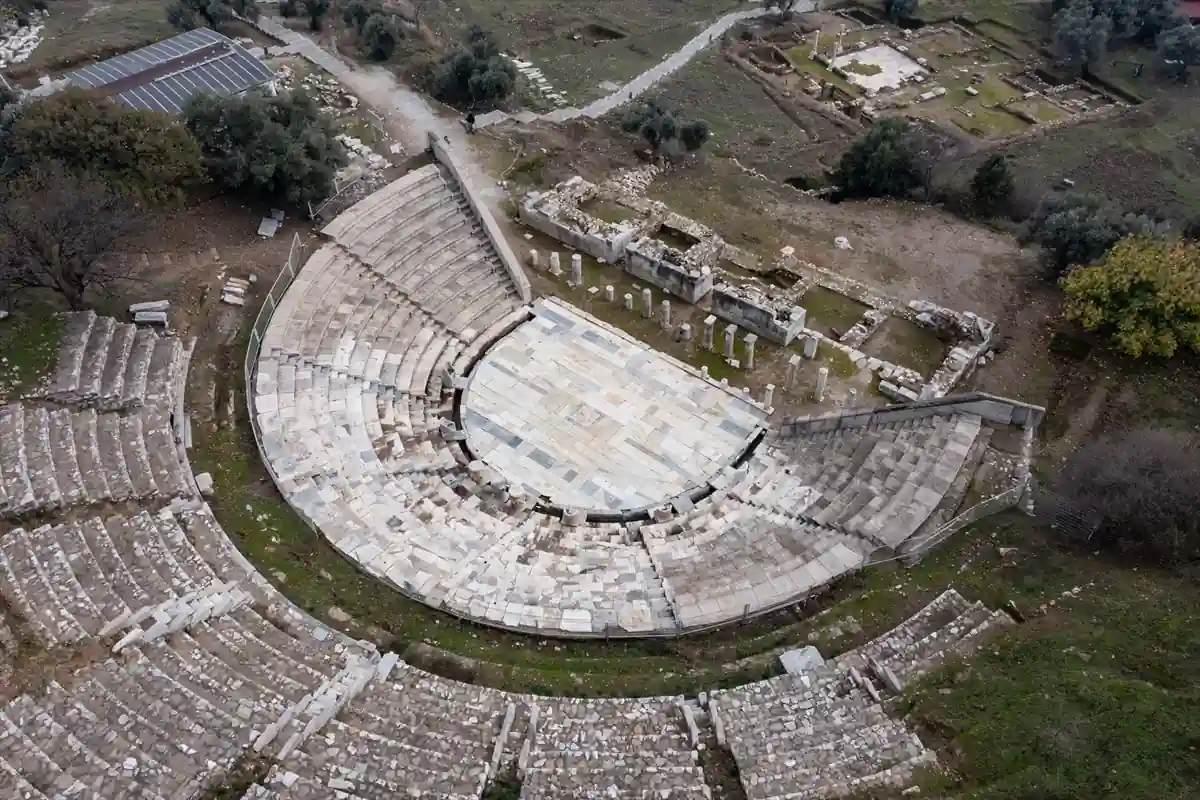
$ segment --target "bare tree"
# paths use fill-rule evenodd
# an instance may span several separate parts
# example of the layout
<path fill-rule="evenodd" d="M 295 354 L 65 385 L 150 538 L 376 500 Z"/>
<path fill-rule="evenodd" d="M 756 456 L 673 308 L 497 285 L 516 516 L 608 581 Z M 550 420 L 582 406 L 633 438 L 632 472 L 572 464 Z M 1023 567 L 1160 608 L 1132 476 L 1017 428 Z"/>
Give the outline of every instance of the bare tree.
<path fill-rule="evenodd" d="M 1200 560 L 1200 436 L 1185 430 L 1161 429 L 1140 429 L 1119 436 L 1088 442 L 1069 458 L 1057 482 L 1063 493 L 1081 505 L 1100 513 L 1104 519 L 1100 533 L 1103 543 L 1129 554 L 1176 566 Z"/>
<path fill-rule="evenodd" d="M 72 309 L 82 309 L 86 290 L 110 291 L 116 282 L 130 277 L 131 269 L 113 257 L 122 242 L 145 229 L 150 215 L 143 205 L 120 197 L 109 187 L 95 180 L 71 176 L 56 164 L 34 168 L 0 189 L 0 288 L 6 293 L 23 288 L 43 288 L 62 294 Z"/>

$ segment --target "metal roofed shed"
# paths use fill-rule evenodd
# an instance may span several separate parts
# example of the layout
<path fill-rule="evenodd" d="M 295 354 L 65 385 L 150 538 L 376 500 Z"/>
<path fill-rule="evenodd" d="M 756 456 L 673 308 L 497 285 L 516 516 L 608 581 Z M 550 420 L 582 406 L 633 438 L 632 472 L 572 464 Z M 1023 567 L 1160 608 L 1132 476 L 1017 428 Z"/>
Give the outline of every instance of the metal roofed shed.
<path fill-rule="evenodd" d="M 254 87 L 274 83 L 274 73 L 244 47 L 219 33 L 207 28 L 199 28 L 133 51 L 71 71 L 64 77 L 72 84 L 101 91 L 132 108 L 179 114 L 193 96 L 208 91 L 221 96 L 239 95 Z"/>

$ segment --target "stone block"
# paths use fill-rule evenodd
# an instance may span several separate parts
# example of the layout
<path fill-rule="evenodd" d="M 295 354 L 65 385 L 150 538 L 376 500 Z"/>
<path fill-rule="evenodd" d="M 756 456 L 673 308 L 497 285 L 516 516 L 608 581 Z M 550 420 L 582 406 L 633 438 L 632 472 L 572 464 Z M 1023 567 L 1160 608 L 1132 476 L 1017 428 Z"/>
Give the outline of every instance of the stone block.
<path fill-rule="evenodd" d="M 825 664 L 825 660 L 817 648 L 811 645 L 806 647 L 786 651 L 780 655 L 780 661 L 788 675 L 801 675 Z"/>

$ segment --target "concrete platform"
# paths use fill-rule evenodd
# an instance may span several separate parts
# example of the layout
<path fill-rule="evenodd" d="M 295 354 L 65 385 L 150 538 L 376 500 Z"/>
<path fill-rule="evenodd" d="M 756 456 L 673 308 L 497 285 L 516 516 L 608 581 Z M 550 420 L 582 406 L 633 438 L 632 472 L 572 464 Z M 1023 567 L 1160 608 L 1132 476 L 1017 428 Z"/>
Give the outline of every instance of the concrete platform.
<path fill-rule="evenodd" d="M 658 504 L 704 484 L 743 453 L 766 422 L 767 412 L 755 402 L 563 302 L 551 298 L 535 304 L 536 316 L 496 345 L 472 371 L 462 405 L 462 420 L 470 452 L 511 481 L 557 505 L 599 511 L 624 511 Z"/>

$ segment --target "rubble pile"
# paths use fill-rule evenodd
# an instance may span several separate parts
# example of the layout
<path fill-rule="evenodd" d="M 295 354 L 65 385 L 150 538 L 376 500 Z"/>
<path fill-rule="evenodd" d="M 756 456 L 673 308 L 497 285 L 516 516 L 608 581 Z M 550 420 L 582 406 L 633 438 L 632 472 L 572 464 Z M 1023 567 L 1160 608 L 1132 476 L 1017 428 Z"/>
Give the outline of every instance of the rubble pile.
<path fill-rule="evenodd" d="M 354 111 L 358 108 L 359 100 L 356 96 L 347 92 L 335 78 L 315 72 L 300 76 L 290 65 L 282 64 L 276 70 L 276 82 L 280 92 L 287 92 L 296 89 L 302 89 L 318 100 L 318 102 L 335 116 Z"/>
<path fill-rule="evenodd" d="M 16 17 L 11 18 L 0 24 L 0 68 L 4 68 L 27 60 L 42 40 L 48 13 L 35 11 L 28 16 L 29 24 L 23 26 Z"/>

